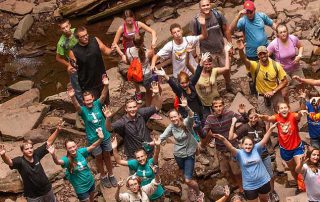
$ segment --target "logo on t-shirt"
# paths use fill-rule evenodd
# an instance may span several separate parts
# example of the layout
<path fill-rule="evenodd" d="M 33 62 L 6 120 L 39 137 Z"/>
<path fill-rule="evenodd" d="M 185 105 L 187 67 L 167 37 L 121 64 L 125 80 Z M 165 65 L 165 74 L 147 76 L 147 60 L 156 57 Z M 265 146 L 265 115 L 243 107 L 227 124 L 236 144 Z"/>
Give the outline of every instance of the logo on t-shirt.
<path fill-rule="evenodd" d="M 280 123 L 281 133 L 284 135 L 291 135 L 292 133 L 290 122 L 285 122 L 287 123 Z"/>
<path fill-rule="evenodd" d="M 99 120 L 98 120 L 96 115 L 93 111 L 90 115 L 93 117 L 92 123 L 94 124 L 99 122 Z"/>
<path fill-rule="evenodd" d="M 174 51 L 175 59 L 178 61 L 183 61 L 185 59 L 186 55 L 186 49 L 185 49 L 178 51 L 179 50 Z"/>
<path fill-rule="evenodd" d="M 81 171 L 85 169 L 85 166 L 81 163 L 83 162 L 77 162 L 78 167 L 76 168 L 80 171 Z"/>
<path fill-rule="evenodd" d="M 320 113 L 310 112 L 309 111 L 309 116 L 311 120 L 315 122 L 319 122 L 320 120 Z"/>

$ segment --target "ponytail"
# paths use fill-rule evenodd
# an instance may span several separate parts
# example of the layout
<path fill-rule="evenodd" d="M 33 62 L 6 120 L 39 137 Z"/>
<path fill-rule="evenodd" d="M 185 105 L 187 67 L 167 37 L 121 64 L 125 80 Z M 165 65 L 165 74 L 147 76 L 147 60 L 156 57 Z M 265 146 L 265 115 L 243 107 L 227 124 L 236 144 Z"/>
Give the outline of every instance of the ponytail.
<path fill-rule="evenodd" d="M 146 60 L 146 56 L 144 44 L 143 37 L 142 38 L 139 34 L 135 34 L 133 41 L 135 47 L 138 48 L 138 56 L 139 58 L 141 63 L 144 63 Z"/>

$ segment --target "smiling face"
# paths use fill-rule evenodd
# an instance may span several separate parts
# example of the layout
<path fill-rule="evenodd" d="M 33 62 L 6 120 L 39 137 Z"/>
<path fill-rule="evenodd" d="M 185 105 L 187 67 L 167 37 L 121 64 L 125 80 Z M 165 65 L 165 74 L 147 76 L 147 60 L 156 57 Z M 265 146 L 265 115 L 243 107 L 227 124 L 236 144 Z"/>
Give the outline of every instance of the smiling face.
<path fill-rule="evenodd" d="M 258 121 L 258 117 L 256 113 L 253 113 L 248 116 L 250 125 L 252 126 L 256 125 L 256 124 Z"/>
<path fill-rule="evenodd" d="M 319 162 L 320 154 L 320 150 L 315 149 L 315 151 L 314 149 L 310 156 L 310 160 L 313 164 L 317 164 Z"/>
<path fill-rule="evenodd" d="M 33 146 L 34 145 L 30 144 L 26 143 L 28 144 L 24 144 L 22 151 L 23 155 L 28 158 L 31 158 L 33 156 L 34 148 L 33 150 Z"/>
<path fill-rule="evenodd" d="M 137 102 L 133 100 L 129 102 L 126 104 L 125 112 L 126 110 L 127 114 L 130 118 L 134 118 L 136 116 L 138 108 L 137 106 Z"/>
<path fill-rule="evenodd" d="M 83 97 L 83 101 L 84 105 L 88 108 L 92 108 L 93 106 L 93 104 L 94 98 L 92 94 L 87 94 L 89 95 L 84 95 Z"/>
<path fill-rule="evenodd" d="M 181 115 L 176 111 L 174 110 L 169 113 L 169 118 L 171 122 L 174 126 L 179 126 L 181 123 L 181 117 L 182 119 Z"/>
<path fill-rule="evenodd" d="M 74 157 L 75 155 L 76 157 L 77 146 L 75 142 L 73 141 L 68 141 L 66 144 L 66 149 L 70 155 Z"/>
<path fill-rule="evenodd" d="M 285 103 L 279 103 L 278 106 L 278 113 L 284 118 L 286 118 L 287 117 L 289 112 L 289 108 L 287 104 Z"/>
<path fill-rule="evenodd" d="M 138 180 L 136 179 L 130 179 L 128 182 L 128 186 L 131 192 L 132 191 L 133 193 L 137 193 L 140 189 L 140 186 Z"/>
<path fill-rule="evenodd" d="M 267 64 L 268 62 L 268 53 L 266 52 L 260 52 L 258 55 L 258 57 L 261 63 L 263 64 Z"/>
<path fill-rule="evenodd" d="M 129 25 L 133 25 L 134 19 L 133 17 L 126 17 L 125 20 L 126 24 Z"/>
<path fill-rule="evenodd" d="M 249 138 L 245 138 L 243 141 L 241 146 L 244 151 L 248 153 L 250 153 L 252 151 L 253 145 L 253 141 Z"/>
<path fill-rule="evenodd" d="M 212 59 L 210 58 L 206 60 L 205 60 L 203 64 L 204 71 L 206 72 L 210 72 L 212 69 L 213 68 L 212 63 Z"/>
<path fill-rule="evenodd" d="M 141 150 L 135 153 L 135 155 L 136 159 L 140 165 L 145 165 L 147 161 L 147 155 L 145 151 Z"/>
<path fill-rule="evenodd" d="M 200 12 L 206 15 L 210 14 L 211 8 L 211 4 L 209 0 L 202 0 L 199 2 Z"/>

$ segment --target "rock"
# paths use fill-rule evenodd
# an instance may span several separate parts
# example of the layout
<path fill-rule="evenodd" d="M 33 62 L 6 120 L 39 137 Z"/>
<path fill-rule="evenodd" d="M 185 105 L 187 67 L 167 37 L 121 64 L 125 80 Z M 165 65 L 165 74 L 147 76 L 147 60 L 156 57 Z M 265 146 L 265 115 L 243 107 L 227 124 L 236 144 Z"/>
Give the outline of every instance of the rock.
<path fill-rule="evenodd" d="M 147 19 L 145 23 L 146 23 L 146 25 L 150 26 L 155 23 L 153 19 Z"/>
<path fill-rule="evenodd" d="M 297 9 L 302 9 L 302 6 L 298 4 L 293 4 L 292 5 L 291 0 L 280 0 L 276 3 L 275 8 L 276 6 L 276 11 L 278 12 L 282 12 L 284 11 L 289 12 L 293 12 L 299 10 Z"/>
<path fill-rule="evenodd" d="M 171 122 L 170 119 L 163 115 L 161 115 L 162 119 L 163 120 L 150 120 L 147 122 L 147 126 L 150 130 L 154 130 L 163 132 L 166 128 Z"/>
<path fill-rule="evenodd" d="M 63 121 L 65 121 L 70 124 L 74 125 L 76 122 L 76 114 L 78 113 L 67 113 L 63 115 Z"/>
<path fill-rule="evenodd" d="M 19 40 L 19 41 L 23 39 L 24 36 L 28 31 L 31 27 L 34 21 L 32 16 L 29 14 L 25 16 L 19 23 L 14 33 L 14 39 Z"/>
<path fill-rule="evenodd" d="M 16 26 L 19 22 L 20 21 L 16 18 L 14 17 L 9 19 L 9 24 L 12 26 Z"/>
<path fill-rule="evenodd" d="M 0 10 L 7 12 L 8 12 L 19 15 L 25 15 L 32 12 L 33 6 L 34 6 L 33 3 L 30 3 L 26 1 L 7 0 L 6 0 L 5 1 L 1 1 L 0 6 Z"/>
<path fill-rule="evenodd" d="M 20 81 L 8 87 L 8 90 L 15 93 L 23 93 L 29 90 L 33 87 L 34 83 L 33 81 L 29 80 L 22 80 L 24 81 Z"/>
<path fill-rule="evenodd" d="M 291 20 L 292 21 L 290 21 L 286 24 L 288 28 L 288 32 L 291 33 L 295 30 L 296 26 L 295 24 L 297 24 L 295 22 Z"/>
<path fill-rule="evenodd" d="M 38 89 L 34 88 L 24 93 L 23 94 L 13 98 L 4 103 L 0 105 L 0 109 L 1 111 L 11 109 L 15 109 L 24 107 L 28 107 L 34 104 L 34 103 L 38 103 L 40 99 L 40 93 Z"/>
<path fill-rule="evenodd" d="M 152 10 L 153 12 L 152 8 L 148 7 L 143 7 L 145 8 L 139 8 L 139 10 L 135 13 L 135 17 L 138 19 L 141 19 L 148 16 L 148 15 L 152 14 Z"/>
<path fill-rule="evenodd" d="M 229 108 L 229 110 L 237 113 L 238 111 L 239 104 L 243 104 L 245 105 L 247 110 L 253 108 L 252 104 L 239 92 L 238 92 L 236 96 L 232 102 Z"/>
<path fill-rule="evenodd" d="M 160 155 L 160 159 L 162 159 L 166 161 L 171 160 L 169 159 L 174 159 L 173 150 L 174 152 L 174 144 L 170 143 L 167 143 L 163 146 L 161 146 Z"/>
<path fill-rule="evenodd" d="M 11 25 L 10 24 L 6 24 L 2 27 L 5 29 L 10 29 L 11 27 Z"/>
<path fill-rule="evenodd" d="M 236 79 L 240 78 L 247 77 L 247 71 L 245 65 L 242 65 L 236 69 L 239 70 L 234 74 L 231 75 L 231 79 Z"/>
<path fill-rule="evenodd" d="M 60 123 L 62 119 L 61 117 L 53 116 L 46 116 L 42 121 L 41 125 L 51 128 L 56 128 L 56 126 Z"/>
<path fill-rule="evenodd" d="M 319 17 L 320 9 L 320 5 L 318 1 L 310 1 L 308 5 L 305 10 L 306 12 L 304 13 L 309 13 L 316 16 L 317 17 Z"/>
<path fill-rule="evenodd" d="M 174 93 L 169 85 L 169 84 L 165 83 L 167 84 L 162 84 L 161 86 L 162 90 L 161 97 L 163 103 L 162 104 L 162 110 L 167 111 L 171 111 L 169 110 L 173 109 L 173 105 L 175 97 L 176 97 L 175 93 Z"/>
<path fill-rule="evenodd" d="M 317 56 L 320 56 L 320 46 L 314 46 L 313 50 L 313 54 Z"/>
<path fill-rule="evenodd" d="M 3 110 L 1 114 L 0 115 L 0 130 L 2 134 L 4 139 L 17 140 L 22 139 L 26 133 L 35 128 L 39 125 L 45 115 L 49 110 L 49 106 L 37 103 L 28 107 L 13 109 Z"/>
<path fill-rule="evenodd" d="M 166 19 L 170 18 L 174 15 L 175 11 L 175 8 L 166 6 L 163 7 L 159 9 L 154 12 L 154 17 L 159 20 L 161 19 L 161 21 L 165 21 Z"/>
<path fill-rule="evenodd" d="M 28 132 L 24 135 L 24 139 L 26 140 L 30 140 L 35 144 L 39 143 L 44 142 L 48 139 L 51 134 L 49 130 L 47 130 L 40 128 L 35 128 L 37 129 L 33 129 Z"/>
<path fill-rule="evenodd" d="M 10 199 L 7 199 L 3 202 L 16 202 Z"/>
<path fill-rule="evenodd" d="M 287 17 L 285 13 L 283 12 L 279 12 L 281 13 L 278 13 L 277 19 L 278 21 L 283 23 L 284 22 L 285 22 Z"/>
<path fill-rule="evenodd" d="M 82 132 L 81 131 L 69 128 L 62 127 L 61 131 L 60 132 L 61 136 L 64 136 L 68 138 L 73 139 L 77 137 L 78 138 L 82 138 L 86 137 L 86 133 Z"/>
<path fill-rule="evenodd" d="M 46 104 L 51 106 L 51 109 L 63 109 L 67 112 L 75 112 L 75 109 L 73 104 L 70 98 L 65 91 L 60 93 L 47 97 L 44 99 L 43 104 Z"/>
<path fill-rule="evenodd" d="M 266 35 L 267 33 L 268 38 L 272 38 L 273 34 L 274 36 L 274 31 L 271 27 L 267 26 L 265 28 Z"/>
<path fill-rule="evenodd" d="M 285 167 L 283 162 L 281 158 L 279 148 L 277 148 L 275 149 L 276 157 L 275 159 L 276 163 L 276 170 L 279 172 L 283 172 L 285 171 Z"/>
<path fill-rule="evenodd" d="M 3 70 L 6 72 L 9 72 L 18 74 L 18 76 L 27 77 L 32 77 L 36 75 L 39 70 L 39 68 L 38 68 L 41 63 L 40 61 L 36 60 L 32 60 L 28 58 L 18 58 L 20 59 L 16 59 L 10 63 L 5 63 L 5 66 Z"/>
<path fill-rule="evenodd" d="M 277 15 L 273 7 L 270 2 L 270 1 L 259 0 L 255 0 L 254 2 L 257 12 L 262 12 L 269 16 L 270 18 L 274 18 L 274 20 L 277 16 Z"/>
<path fill-rule="evenodd" d="M 299 132 L 299 137 L 300 135 L 301 140 L 310 145 L 310 138 L 309 133 L 305 132 Z"/>
<path fill-rule="evenodd" d="M 59 18 L 62 17 L 60 13 L 60 9 L 58 7 L 53 13 L 53 17 L 55 18 Z"/>
<path fill-rule="evenodd" d="M 107 31 L 107 34 L 115 34 L 120 26 L 123 25 L 124 22 L 123 18 L 117 17 L 115 17 L 112 22 Z"/>
<path fill-rule="evenodd" d="M 165 185 L 167 186 L 164 186 L 165 190 L 170 191 L 168 192 L 173 192 L 179 194 L 181 193 L 181 189 L 178 187 L 169 185 Z"/>
<path fill-rule="evenodd" d="M 38 5 L 33 8 L 33 13 L 37 13 L 35 14 L 41 13 L 45 13 L 54 11 L 57 6 L 56 1 L 57 0 L 51 0 L 51 1 L 39 3 Z"/>
<path fill-rule="evenodd" d="M 24 197 L 18 197 L 16 201 L 17 202 L 27 202 L 26 198 Z"/>
<path fill-rule="evenodd" d="M 306 40 L 300 40 L 304 48 L 302 56 L 303 54 L 303 57 L 302 58 L 306 59 L 310 59 L 312 55 L 313 47 L 312 43 L 310 41 Z"/>
<path fill-rule="evenodd" d="M 228 23 L 230 24 L 233 20 L 239 11 L 243 9 L 243 7 L 244 6 L 240 5 L 233 8 L 231 7 L 225 8 L 223 8 L 223 12 L 225 17 L 226 18 Z"/>
<path fill-rule="evenodd" d="M 36 33 L 42 35 L 42 36 L 46 36 L 44 29 L 40 27 L 38 27 L 36 31 Z"/>

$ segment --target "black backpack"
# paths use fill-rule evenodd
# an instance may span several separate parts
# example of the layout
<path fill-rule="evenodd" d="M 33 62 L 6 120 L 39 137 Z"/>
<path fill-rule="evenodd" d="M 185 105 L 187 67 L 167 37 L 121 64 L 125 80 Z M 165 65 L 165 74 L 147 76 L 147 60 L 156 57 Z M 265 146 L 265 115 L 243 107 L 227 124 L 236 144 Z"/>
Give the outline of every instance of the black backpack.
<path fill-rule="evenodd" d="M 214 8 L 212 9 L 211 10 L 213 14 L 217 20 L 221 30 L 222 34 L 224 35 L 223 25 L 222 18 L 221 14 L 217 11 L 218 10 Z M 197 27 L 196 34 L 196 35 L 200 35 L 201 33 L 201 28 L 200 24 L 197 19 L 199 17 L 197 16 L 196 15 L 195 19 Z"/>

